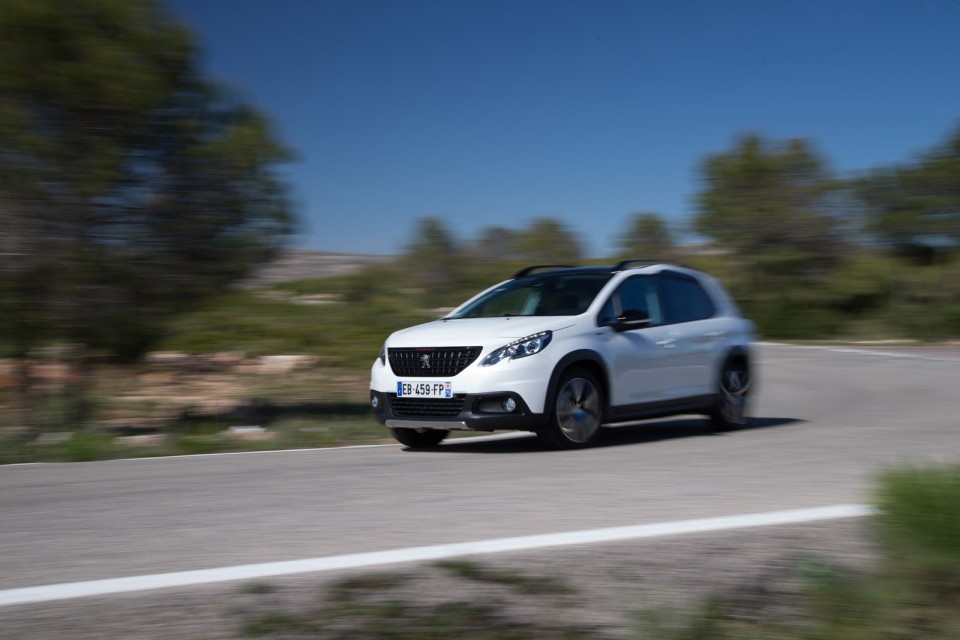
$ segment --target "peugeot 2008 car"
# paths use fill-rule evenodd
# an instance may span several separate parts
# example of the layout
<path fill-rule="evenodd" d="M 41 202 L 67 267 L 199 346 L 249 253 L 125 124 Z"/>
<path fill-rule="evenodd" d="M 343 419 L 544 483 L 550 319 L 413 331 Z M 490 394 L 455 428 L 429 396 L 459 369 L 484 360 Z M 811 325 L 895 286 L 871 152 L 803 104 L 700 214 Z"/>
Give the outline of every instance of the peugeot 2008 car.
<path fill-rule="evenodd" d="M 546 265 L 528 267 L 470 299 L 443 318 L 390 334 L 372 367 L 370 395 L 374 415 L 401 444 L 417 448 L 437 445 L 453 430 L 490 431 L 504 429 L 533 431 L 554 448 L 578 448 L 594 443 L 603 425 L 680 414 L 704 414 L 716 429 L 727 430 L 744 423 L 751 386 L 751 350 L 755 325 L 744 317 L 719 281 L 699 271 L 674 264 L 629 260 L 610 267 L 562 267 Z"/>

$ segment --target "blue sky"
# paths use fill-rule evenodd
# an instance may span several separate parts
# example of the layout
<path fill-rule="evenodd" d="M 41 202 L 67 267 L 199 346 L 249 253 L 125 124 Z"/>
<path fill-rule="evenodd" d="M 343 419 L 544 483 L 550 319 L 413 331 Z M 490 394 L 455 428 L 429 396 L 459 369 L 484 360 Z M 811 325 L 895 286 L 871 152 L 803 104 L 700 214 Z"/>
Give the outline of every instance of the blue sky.
<path fill-rule="evenodd" d="M 738 134 L 755 131 L 771 138 L 808 137 L 836 171 L 846 173 L 909 160 L 960 124 L 960 0 L 805 0 L 653 1 L 633 0 L 168 0 L 169 7 L 194 30 L 204 49 L 203 66 L 210 75 L 236 88 L 273 118 L 280 137 L 299 157 L 286 169 L 305 225 L 295 246 L 332 251 L 385 254 L 402 252 L 418 217 L 439 217 L 458 238 L 471 239 L 486 226 L 522 227 L 538 216 L 558 217 L 579 235 L 590 256 L 612 255 L 631 212 L 654 211 L 681 229 L 694 213 L 700 164 L 706 155 L 730 149 Z"/>

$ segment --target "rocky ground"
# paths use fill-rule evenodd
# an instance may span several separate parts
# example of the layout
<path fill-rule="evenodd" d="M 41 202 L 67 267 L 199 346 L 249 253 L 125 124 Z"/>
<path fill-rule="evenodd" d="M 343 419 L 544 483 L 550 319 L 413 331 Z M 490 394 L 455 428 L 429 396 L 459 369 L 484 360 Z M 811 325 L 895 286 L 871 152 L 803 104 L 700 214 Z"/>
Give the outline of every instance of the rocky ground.
<path fill-rule="evenodd" d="M 248 282 L 248 286 L 260 286 L 296 280 L 345 275 L 367 266 L 387 263 L 395 257 L 377 255 L 332 253 L 299 249 L 291 249 L 283 252 L 277 260 L 257 271 Z"/>

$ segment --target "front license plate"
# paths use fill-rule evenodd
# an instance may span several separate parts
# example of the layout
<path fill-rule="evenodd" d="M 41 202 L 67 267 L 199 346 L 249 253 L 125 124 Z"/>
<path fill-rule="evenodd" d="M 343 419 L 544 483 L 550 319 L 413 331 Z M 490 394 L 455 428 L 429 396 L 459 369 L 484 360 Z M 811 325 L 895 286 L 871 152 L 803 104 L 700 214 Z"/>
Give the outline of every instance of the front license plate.
<path fill-rule="evenodd" d="M 452 389 L 451 382 L 397 382 L 397 397 L 442 398 L 452 398 Z"/>

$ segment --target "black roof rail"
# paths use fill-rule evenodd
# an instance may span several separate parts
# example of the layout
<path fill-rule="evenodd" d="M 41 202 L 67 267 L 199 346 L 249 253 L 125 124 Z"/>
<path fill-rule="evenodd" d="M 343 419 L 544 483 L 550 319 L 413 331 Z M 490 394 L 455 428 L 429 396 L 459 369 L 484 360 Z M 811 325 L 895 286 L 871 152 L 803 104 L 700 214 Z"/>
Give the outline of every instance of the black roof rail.
<path fill-rule="evenodd" d="M 534 265 L 526 267 L 515 273 L 513 277 L 514 279 L 526 276 L 533 272 L 535 270 L 545 268 L 575 268 L 575 265 L 549 264 L 543 264 L 541 265 Z"/>
<path fill-rule="evenodd" d="M 650 259 L 629 259 L 627 260 L 623 260 L 613 267 L 614 272 L 622 271 L 631 264 L 640 263 L 647 265 L 660 264 L 679 266 L 685 266 L 668 260 Z"/>

